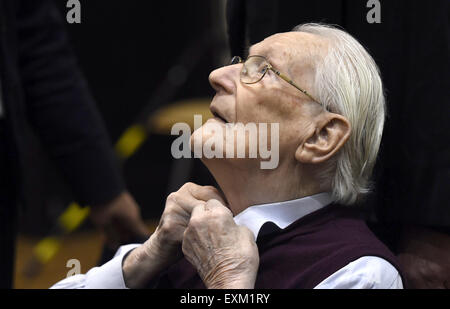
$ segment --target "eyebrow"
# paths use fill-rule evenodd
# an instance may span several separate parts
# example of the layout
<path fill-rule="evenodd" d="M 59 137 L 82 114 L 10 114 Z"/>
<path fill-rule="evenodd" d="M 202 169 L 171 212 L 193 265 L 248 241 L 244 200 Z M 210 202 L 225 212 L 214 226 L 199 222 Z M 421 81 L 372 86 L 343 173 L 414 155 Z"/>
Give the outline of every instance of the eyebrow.
<path fill-rule="evenodd" d="M 253 45 L 249 47 L 247 51 L 248 51 L 247 58 L 250 56 L 257 56 L 255 55 L 262 56 L 272 65 L 273 69 L 274 67 L 277 71 L 278 69 L 278 65 L 276 62 L 274 66 L 274 61 L 272 57 L 273 55 L 273 48 L 270 47 L 261 53 L 256 53 L 258 54 L 254 55 L 251 51 L 254 45 Z M 289 74 L 292 72 L 288 72 Z"/>
<path fill-rule="evenodd" d="M 252 46 L 247 50 L 248 52 L 246 56 L 247 57 L 255 55 L 262 56 L 266 58 L 269 63 L 272 63 L 272 51 L 270 49 L 262 52 L 258 52 L 257 54 L 253 54 L 252 51 Z"/>

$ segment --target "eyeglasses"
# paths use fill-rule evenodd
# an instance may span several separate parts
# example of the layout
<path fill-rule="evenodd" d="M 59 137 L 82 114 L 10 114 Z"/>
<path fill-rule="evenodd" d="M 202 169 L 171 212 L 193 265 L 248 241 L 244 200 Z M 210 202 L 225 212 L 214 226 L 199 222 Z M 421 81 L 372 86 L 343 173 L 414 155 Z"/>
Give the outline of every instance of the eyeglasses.
<path fill-rule="evenodd" d="M 235 56 L 232 58 L 230 63 L 231 65 L 241 63 L 243 64 L 240 74 L 240 79 L 242 83 L 249 84 L 253 84 L 261 81 L 269 69 L 277 75 L 300 91 L 307 96 L 316 103 L 321 104 L 305 90 L 300 87 L 293 82 L 293 80 L 288 77 L 274 68 L 268 61 L 264 56 L 252 55 L 247 58 L 244 62 L 241 57 Z"/>

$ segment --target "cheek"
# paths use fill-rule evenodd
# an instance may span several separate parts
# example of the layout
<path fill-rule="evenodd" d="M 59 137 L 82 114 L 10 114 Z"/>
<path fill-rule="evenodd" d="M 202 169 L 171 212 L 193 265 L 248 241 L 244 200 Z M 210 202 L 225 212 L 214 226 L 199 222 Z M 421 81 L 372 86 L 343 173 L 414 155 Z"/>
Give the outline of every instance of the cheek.
<path fill-rule="evenodd" d="M 311 129 L 310 122 L 306 116 L 306 112 L 297 98 L 288 94 L 276 88 L 265 88 L 263 84 L 259 85 L 257 84 L 250 87 L 244 87 L 237 92 L 237 100 L 236 109 L 237 121 L 245 124 L 251 122 L 258 124 L 261 123 L 279 123 L 279 142 L 280 152 L 289 153 L 296 150 L 299 145 L 305 141 Z"/>
<path fill-rule="evenodd" d="M 258 106 L 260 103 L 256 94 L 252 91 L 250 87 L 245 86 L 237 88 L 236 97 L 235 113 L 236 115 L 236 123 L 243 123 L 245 124 L 249 122 L 254 122 L 258 121 Z"/>
<path fill-rule="evenodd" d="M 284 121 L 280 124 L 280 151 L 284 152 L 295 153 L 296 149 L 302 144 L 303 144 L 310 135 L 311 132 L 314 131 L 314 127 L 311 122 L 303 117 L 299 117 L 295 119 L 291 119 Z"/>
<path fill-rule="evenodd" d="M 237 91 L 236 100 L 236 122 L 247 123 L 251 122 L 258 123 L 271 123 L 276 122 L 280 123 L 285 117 L 289 116 L 290 111 L 286 108 L 280 108 L 287 103 L 284 103 L 282 97 L 282 93 L 276 89 L 267 89 L 256 84 L 243 87 Z"/>

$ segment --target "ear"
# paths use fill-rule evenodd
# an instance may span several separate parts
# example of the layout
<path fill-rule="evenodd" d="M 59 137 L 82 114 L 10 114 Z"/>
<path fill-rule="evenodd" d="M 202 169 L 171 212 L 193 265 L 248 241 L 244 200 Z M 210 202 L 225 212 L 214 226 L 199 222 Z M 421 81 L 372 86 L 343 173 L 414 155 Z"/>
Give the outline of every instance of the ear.
<path fill-rule="evenodd" d="M 305 163 L 315 164 L 324 162 L 330 159 L 334 154 L 338 152 L 349 138 L 351 131 L 351 126 L 349 121 L 343 115 L 327 112 L 322 114 L 321 114 L 316 124 L 316 129 L 306 141 L 297 148 L 295 156 L 298 161 Z"/>

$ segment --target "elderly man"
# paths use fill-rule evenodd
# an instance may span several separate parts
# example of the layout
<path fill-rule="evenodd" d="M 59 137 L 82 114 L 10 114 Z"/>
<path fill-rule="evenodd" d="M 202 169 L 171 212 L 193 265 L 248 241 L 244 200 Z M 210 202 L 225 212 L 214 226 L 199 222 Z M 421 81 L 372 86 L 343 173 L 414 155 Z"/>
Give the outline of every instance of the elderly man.
<path fill-rule="evenodd" d="M 362 46 L 347 33 L 326 25 L 307 24 L 296 27 L 292 32 L 276 34 L 251 47 L 246 62 L 233 57 L 232 64 L 211 72 L 210 82 L 216 93 L 210 108 L 215 117 L 192 134 L 191 144 L 202 143 L 215 132 L 205 129 L 208 125 L 231 126 L 238 123 L 279 123 L 279 165 L 274 169 L 260 169 L 261 158 L 218 158 L 202 159 L 217 181 L 221 190 L 189 183 L 168 197 L 163 215 L 154 234 L 143 245 L 129 245 L 121 248 L 114 259 L 84 275 L 78 275 L 59 282 L 54 287 L 118 288 L 122 287 L 229 288 L 402 288 L 402 281 L 394 256 L 375 237 L 360 218 L 354 214 L 354 204 L 360 203 L 369 189 L 369 178 L 377 156 L 385 117 L 383 89 L 377 66 Z M 249 140 L 241 136 L 248 149 Z M 223 135 L 225 146 L 230 137 Z"/>

